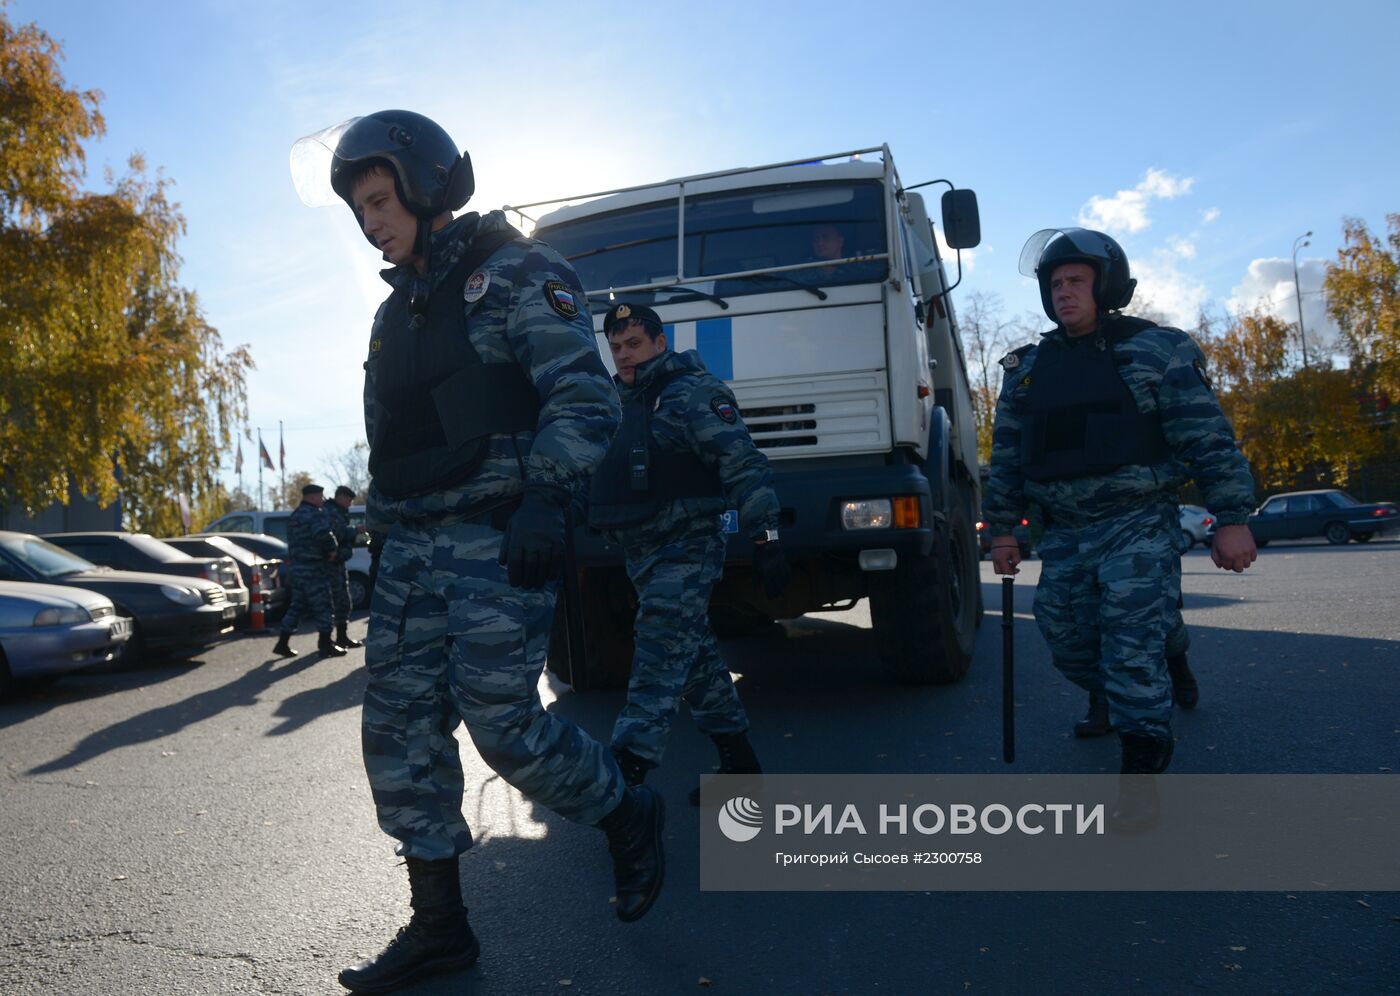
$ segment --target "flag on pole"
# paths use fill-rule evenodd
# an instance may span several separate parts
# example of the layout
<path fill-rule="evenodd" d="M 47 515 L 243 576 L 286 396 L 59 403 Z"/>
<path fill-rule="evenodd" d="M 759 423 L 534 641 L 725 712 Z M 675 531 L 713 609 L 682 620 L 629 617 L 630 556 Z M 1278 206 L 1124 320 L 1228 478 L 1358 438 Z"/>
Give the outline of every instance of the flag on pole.
<path fill-rule="evenodd" d="M 267 469 L 272 470 L 276 469 L 269 453 L 261 439 L 259 441 L 260 456 L 263 463 Z"/>
<path fill-rule="evenodd" d="M 235 468 L 235 473 L 240 474 L 242 473 L 243 465 L 243 457 L 240 440 L 237 448 Z"/>
<path fill-rule="evenodd" d="M 280 469 L 285 472 L 285 445 L 280 424 L 279 422 L 279 446 L 280 452 L 279 457 Z"/>

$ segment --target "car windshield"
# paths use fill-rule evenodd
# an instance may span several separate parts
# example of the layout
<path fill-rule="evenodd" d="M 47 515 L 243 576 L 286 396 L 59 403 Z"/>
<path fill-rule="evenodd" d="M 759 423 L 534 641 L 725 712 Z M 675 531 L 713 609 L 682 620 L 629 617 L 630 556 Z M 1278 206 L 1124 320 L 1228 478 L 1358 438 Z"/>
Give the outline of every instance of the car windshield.
<path fill-rule="evenodd" d="M 61 548 L 36 537 L 25 537 L 18 539 L 0 540 L 0 547 L 11 557 L 40 576 L 47 578 L 56 578 L 80 572 L 94 570 L 94 564 Z"/>
<path fill-rule="evenodd" d="M 189 555 L 156 538 L 146 534 L 128 534 L 124 539 L 130 546 L 146 556 L 156 561 L 164 563 L 186 560 Z"/>
<path fill-rule="evenodd" d="M 690 278 L 736 274 L 887 252 L 883 190 L 879 180 L 790 184 L 686 197 L 683 276 Z M 533 233 L 569 259 L 589 292 L 675 280 L 677 273 L 677 201 L 671 200 L 540 227 Z M 801 288 L 882 281 L 889 270 L 883 259 L 790 270 L 767 279 L 730 279 L 711 284 L 701 281 L 696 287 L 726 297 L 785 289 L 797 282 Z M 628 300 L 653 304 L 656 292 L 628 292 Z"/>

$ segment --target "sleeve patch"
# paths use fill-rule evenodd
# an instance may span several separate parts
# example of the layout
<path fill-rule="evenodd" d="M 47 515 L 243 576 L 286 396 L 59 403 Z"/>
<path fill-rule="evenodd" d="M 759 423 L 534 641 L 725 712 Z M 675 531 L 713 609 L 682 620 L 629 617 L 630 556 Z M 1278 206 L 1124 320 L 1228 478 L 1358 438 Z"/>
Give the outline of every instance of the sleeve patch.
<path fill-rule="evenodd" d="M 545 283 L 544 290 L 546 299 L 553 310 L 567 320 L 573 320 L 579 313 L 579 307 L 574 293 L 560 281 L 550 280 Z"/>
<path fill-rule="evenodd" d="M 713 397 L 710 403 L 710 407 L 721 420 L 728 424 L 736 424 L 738 417 L 738 411 L 727 397 L 721 395 Z"/>

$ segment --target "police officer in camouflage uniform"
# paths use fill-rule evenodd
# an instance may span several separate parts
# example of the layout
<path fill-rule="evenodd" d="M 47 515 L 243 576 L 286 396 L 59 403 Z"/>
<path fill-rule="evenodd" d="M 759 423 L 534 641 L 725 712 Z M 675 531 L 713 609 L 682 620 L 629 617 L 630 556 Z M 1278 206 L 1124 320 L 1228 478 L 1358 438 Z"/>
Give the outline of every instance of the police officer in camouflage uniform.
<path fill-rule="evenodd" d="M 347 486 L 341 485 L 336 488 L 333 500 L 325 506 L 332 522 L 332 526 L 338 545 L 337 558 L 333 566 L 330 580 L 335 628 L 334 643 L 345 649 L 362 647 L 363 643 L 350 638 L 348 634 L 348 616 L 352 606 L 349 591 L 347 564 L 353 555 L 356 536 L 364 527 L 354 527 L 350 521 L 349 508 L 357 494 Z"/>
<path fill-rule="evenodd" d="M 1034 611 L 1058 669 L 1087 692 L 1105 695 L 1121 743 L 1124 774 L 1164 772 L 1172 755 L 1170 682 L 1165 661 L 1166 636 L 1180 591 L 1176 489 L 1187 474 L 1195 479 L 1218 523 L 1211 556 L 1217 567 L 1242 572 L 1257 554 L 1246 521 L 1253 504 L 1253 479 L 1209 385 L 1203 355 L 1189 334 L 1119 314 L 1135 288 L 1123 250 L 1109 236 L 1080 228 L 1037 232 L 1022 253 L 1022 272 L 1038 277 L 1044 309 L 1058 327 L 1001 360 L 1005 371 L 994 427 L 992 465 L 985 501 L 996 574 L 1015 574 L 1021 557 L 1011 530 L 1029 502 L 1038 505 L 1047 528 L 1038 548 L 1043 562 Z M 1154 803 L 1126 816 L 1127 821 L 1156 819 Z"/>
<path fill-rule="evenodd" d="M 302 501 L 288 519 L 287 530 L 292 586 L 291 604 L 281 620 L 279 638 L 273 649 L 275 653 L 285 657 L 295 657 L 299 653 L 290 647 L 289 640 L 305 614 L 313 617 L 319 636 L 318 650 L 321 657 L 344 656 L 346 652 L 332 641 L 332 598 L 330 582 L 337 554 L 337 542 L 329 515 L 325 510 L 324 490 L 320 485 L 308 484 L 302 489 Z"/>
<path fill-rule="evenodd" d="M 767 460 L 752 442 L 728 387 L 708 372 L 697 351 L 669 351 L 662 324 L 652 308 L 624 303 L 611 308 L 602 324 L 618 371 L 615 380 L 623 403 L 623 422 L 591 485 L 589 523 L 622 548 L 639 605 L 635 621 L 635 647 L 627 701 L 613 728 L 612 748 L 630 784 L 639 785 L 661 759 L 668 731 L 682 698 L 687 702 L 697 726 L 715 742 L 723 774 L 760 774 L 760 766 L 747 736 L 749 723 L 708 621 L 709 594 L 723 572 L 726 546 L 721 517 L 726 508 L 736 509 L 754 544 L 754 567 L 767 596 L 776 597 L 787 582 L 789 569 L 778 542 L 779 505 Z"/>
<path fill-rule="evenodd" d="M 314 183 L 328 174 L 331 188 L 353 210 L 364 234 L 392 266 L 382 274 L 392 291 L 374 319 L 365 364 L 366 429 L 370 445 L 367 526 L 386 531 L 366 640 L 367 689 L 363 715 L 363 753 L 379 820 L 406 859 L 414 915 L 382 953 L 338 976 L 352 991 L 388 991 L 428 974 L 468 967 L 480 954 L 462 900 L 458 856 L 474 843 L 462 813 L 464 776 L 453 731 L 462 723 L 484 761 L 526 797 L 568 819 L 602 828 L 612 857 L 618 917 L 628 922 L 645 914 L 659 893 L 663 876 L 661 800 L 647 787 L 628 787 L 610 751 L 569 721 L 543 709 L 538 694 L 564 548 L 566 508 L 604 453 L 618 422 L 619 404 L 598 352 L 582 290 L 571 267 L 554 250 L 511 229 L 502 213 L 452 215 L 474 192 L 471 162 L 439 125 L 411 111 L 383 111 L 300 141 L 293 151 L 293 176 L 308 203 L 324 202 Z M 327 169 L 314 165 L 319 149 L 332 149 Z"/>

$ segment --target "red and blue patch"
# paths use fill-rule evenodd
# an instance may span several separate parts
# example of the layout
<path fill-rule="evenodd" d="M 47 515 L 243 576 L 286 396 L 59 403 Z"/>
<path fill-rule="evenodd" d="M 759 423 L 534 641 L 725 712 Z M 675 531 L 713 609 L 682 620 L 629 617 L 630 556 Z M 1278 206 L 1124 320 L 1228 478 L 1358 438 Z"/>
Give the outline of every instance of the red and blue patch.
<path fill-rule="evenodd" d="M 574 294 L 561 281 L 551 280 L 546 282 L 544 290 L 546 298 L 552 309 L 566 319 L 571 320 L 579 314 L 579 308 Z"/>
<path fill-rule="evenodd" d="M 728 424 L 736 424 L 739 414 L 735 406 L 724 396 L 717 396 L 712 399 L 710 405 L 715 414 L 723 421 Z"/>

